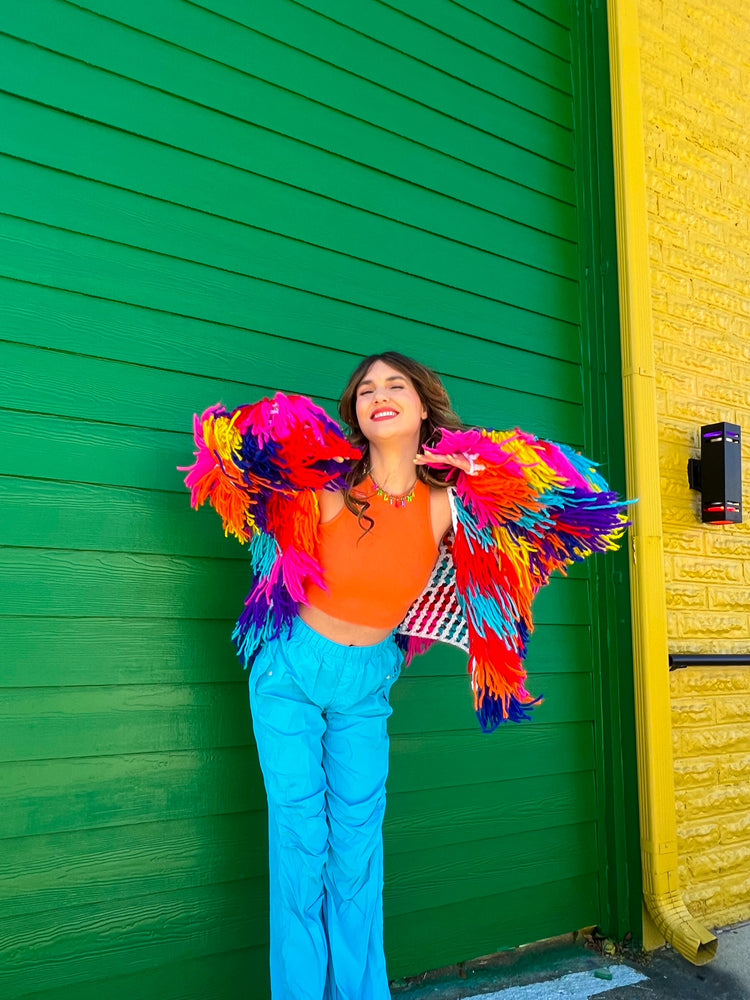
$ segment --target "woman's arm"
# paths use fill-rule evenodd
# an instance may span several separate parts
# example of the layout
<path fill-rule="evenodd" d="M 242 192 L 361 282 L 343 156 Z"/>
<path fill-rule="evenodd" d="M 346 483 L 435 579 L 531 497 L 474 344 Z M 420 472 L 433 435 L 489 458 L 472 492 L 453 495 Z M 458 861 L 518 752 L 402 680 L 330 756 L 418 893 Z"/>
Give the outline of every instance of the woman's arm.
<path fill-rule="evenodd" d="M 226 534 L 234 534 L 243 544 L 257 533 L 266 533 L 274 526 L 269 524 L 269 516 L 285 505 L 272 502 L 274 497 L 293 498 L 299 491 L 342 488 L 351 463 L 360 457 L 360 450 L 349 444 L 340 426 L 307 397 L 279 394 L 229 411 L 219 404 L 194 417 L 195 463 L 186 470 L 185 483 L 191 491 L 193 507 L 198 508 L 207 500 L 221 516 Z"/>
<path fill-rule="evenodd" d="M 532 604 L 536 594 L 556 569 L 564 572 L 567 566 L 596 552 L 615 548 L 628 522 L 622 501 L 609 489 L 592 462 L 563 445 L 537 439 L 520 431 L 504 433 L 475 430 L 454 432 L 444 431 L 440 441 L 425 455 L 425 463 L 447 469 L 454 488 L 455 534 L 452 549 L 456 587 L 467 619 L 471 670 L 476 709 L 482 728 L 488 732 L 504 721 L 528 718 L 535 701 L 525 689 L 526 672 L 524 666 L 528 640 L 533 629 Z"/>
<path fill-rule="evenodd" d="M 196 461 L 187 470 L 186 484 L 191 490 L 194 508 L 208 501 L 221 516 L 226 534 L 233 534 L 242 542 L 248 542 L 254 571 L 254 583 L 232 637 L 246 667 L 261 643 L 292 623 L 307 579 L 322 582 L 316 543 L 319 508 L 316 490 L 342 489 L 352 462 L 360 458 L 360 451 L 350 445 L 338 424 L 308 398 L 277 393 L 274 397 L 228 411 L 218 404 L 195 418 Z"/>
<path fill-rule="evenodd" d="M 449 475 L 455 487 L 460 519 L 462 509 L 475 529 L 494 535 L 496 546 L 519 556 L 532 575 L 536 590 L 547 582 L 551 574 L 593 553 L 614 549 L 628 523 L 624 503 L 600 475 L 594 462 L 565 445 L 534 437 L 521 431 L 502 432 L 474 429 L 466 431 L 443 431 L 440 441 L 419 458 L 420 463 L 457 470 Z"/>

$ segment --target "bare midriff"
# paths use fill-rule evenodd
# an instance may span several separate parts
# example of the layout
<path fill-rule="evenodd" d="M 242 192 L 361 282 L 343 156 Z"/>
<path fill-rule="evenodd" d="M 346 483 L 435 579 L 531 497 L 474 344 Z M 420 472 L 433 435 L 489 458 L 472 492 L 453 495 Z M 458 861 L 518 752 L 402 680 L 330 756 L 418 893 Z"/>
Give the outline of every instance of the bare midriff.
<path fill-rule="evenodd" d="M 306 581 L 304 621 L 317 631 L 336 642 L 355 645 L 372 645 L 381 641 L 393 632 L 428 582 L 436 560 L 438 550 L 431 521 L 431 490 L 425 483 L 418 481 L 408 503 L 398 507 L 375 492 L 367 479 L 368 488 L 366 514 L 370 519 L 369 530 L 352 511 L 343 506 L 333 517 L 320 523 L 318 549 L 324 582 Z"/>
<path fill-rule="evenodd" d="M 392 629 L 376 628 L 344 621 L 336 618 L 317 608 L 310 605 L 300 605 L 299 612 L 300 618 L 318 633 L 335 642 L 343 645 L 360 646 L 376 645 L 392 634 Z"/>

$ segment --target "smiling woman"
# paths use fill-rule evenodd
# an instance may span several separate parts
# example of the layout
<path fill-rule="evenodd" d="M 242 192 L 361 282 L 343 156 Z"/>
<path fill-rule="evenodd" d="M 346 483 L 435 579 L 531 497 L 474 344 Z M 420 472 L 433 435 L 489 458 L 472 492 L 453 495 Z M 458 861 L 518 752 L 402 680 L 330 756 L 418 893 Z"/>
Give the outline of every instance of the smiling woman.
<path fill-rule="evenodd" d="M 388 759 L 389 694 L 403 663 L 438 639 L 467 650 L 477 715 L 484 730 L 528 718 L 535 701 L 526 690 L 523 663 L 532 626 L 531 601 L 553 572 L 592 553 L 614 548 L 627 523 L 621 503 L 583 455 L 520 432 L 491 432 L 463 427 L 438 376 L 423 364 L 393 351 L 365 358 L 352 375 L 339 403 L 349 436 L 309 399 L 281 395 L 229 413 L 215 406 L 196 419 L 196 461 L 186 477 L 196 507 L 208 499 L 223 518 L 226 531 L 249 543 L 257 578 L 233 636 L 249 673 L 253 725 L 268 798 L 271 914 L 271 980 L 274 999 L 317 1000 L 341 996 L 383 1000 L 390 997 L 383 950 L 382 885 L 382 827 Z"/>
<path fill-rule="evenodd" d="M 356 395 L 357 424 L 361 427 L 366 427 L 365 435 L 370 441 L 376 434 L 379 439 L 385 434 L 410 435 L 418 444 L 421 426 L 427 415 L 427 411 L 409 377 L 397 371 L 381 359 L 375 361 L 357 388 Z"/>

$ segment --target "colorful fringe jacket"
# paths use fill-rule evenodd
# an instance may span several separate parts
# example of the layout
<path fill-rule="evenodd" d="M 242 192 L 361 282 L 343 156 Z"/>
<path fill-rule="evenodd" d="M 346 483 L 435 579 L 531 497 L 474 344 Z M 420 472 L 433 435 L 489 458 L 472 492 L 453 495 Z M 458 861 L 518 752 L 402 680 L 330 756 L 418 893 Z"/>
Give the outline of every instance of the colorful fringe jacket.
<path fill-rule="evenodd" d="M 524 660 L 532 628 L 532 599 L 553 573 L 593 553 L 614 549 L 628 522 L 621 502 L 597 473 L 593 463 L 566 446 L 539 439 L 518 430 L 507 432 L 474 429 L 443 432 L 434 449 L 436 468 L 441 454 L 471 453 L 485 469 L 472 477 L 453 468 L 449 487 L 454 529 L 443 543 L 430 582 L 411 607 L 396 633 L 408 661 L 436 641 L 449 642 L 467 651 L 476 711 L 483 730 L 492 731 L 503 721 L 527 719 L 535 702 L 525 689 Z M 306 397 L 278 395 L 228 412 L 220 404 L 195 417 L 196 460 L 185 479 L 196 509 L 208 500 L 222 517 L 225 532 L 249 543 L 255 581 L 232 637 L 246 668 L 262 642 L 290 626 L 304 597 L 304 581 L 309 578 L 324 586 L 317 554 L 318 489 L 345 489 L 346 474 L 360 455 L 336 422 Z"/>

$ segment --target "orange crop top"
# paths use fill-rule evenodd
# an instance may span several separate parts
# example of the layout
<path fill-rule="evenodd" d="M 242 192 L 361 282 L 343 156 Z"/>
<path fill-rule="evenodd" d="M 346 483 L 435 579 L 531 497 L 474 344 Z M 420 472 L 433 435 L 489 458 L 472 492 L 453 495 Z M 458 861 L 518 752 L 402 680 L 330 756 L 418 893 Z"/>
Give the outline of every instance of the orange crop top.
<path fill-rule="evenodd" d="M 403 507 L 394 507 L 377 494 L 368 479 L 362 487 L 371 507 L 365 513 L 375 521 L 370 531 L 364 533 L 369 523 L 359 524 L 356 516 L 346 506 L 332 519 L 319 525 L 319 554 L 327 591 L 308 581 L 305 592 L 308 603 L 331 616 L 351 623 L 377 628 L 395 628 L 402 620 L 411 605 L 427 585 L 438 554 L 431 523 L 430 488 L 421 481 L 417 481 L 414 499 Z"/>

